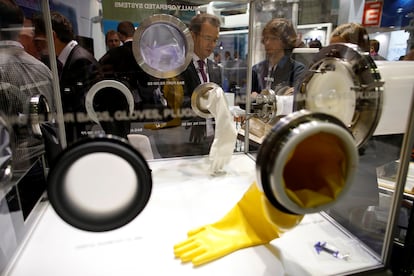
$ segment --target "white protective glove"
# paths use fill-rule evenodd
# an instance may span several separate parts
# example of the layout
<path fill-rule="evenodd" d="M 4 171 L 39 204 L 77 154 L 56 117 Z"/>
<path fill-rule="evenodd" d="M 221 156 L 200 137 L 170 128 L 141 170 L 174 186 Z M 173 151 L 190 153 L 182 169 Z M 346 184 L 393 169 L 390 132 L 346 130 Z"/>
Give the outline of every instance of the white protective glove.
<path fill-rule="evenodd" d="M 229 109 L 224 92 L 221 87 L 217 86 L 209 91 L 206 107 L 215 118 L 215 131 L 214 140 L 210 149 L 209 158 L 211 163 L 210 166 L 210 173 L 214 174 L 221 171 L 226 164 L 230 162 L 235 146 L 237 136 L 237 132 L 233 117 Z"/>

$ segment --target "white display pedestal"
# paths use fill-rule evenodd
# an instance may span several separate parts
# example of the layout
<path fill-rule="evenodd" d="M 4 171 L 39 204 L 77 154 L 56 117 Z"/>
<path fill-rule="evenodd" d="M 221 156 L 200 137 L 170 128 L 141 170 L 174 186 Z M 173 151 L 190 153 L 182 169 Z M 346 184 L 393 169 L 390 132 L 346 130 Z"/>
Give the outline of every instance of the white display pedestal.
<path fill-rule="evenodd" d="M 234 206 L 255 179 L 255 162 L 247 154 L 235 154 L 226 169 L 226 174 L 213 177 L 208 174 L 207 157 L 158 160 L 149 162 L 153 178 L 153 190 L 149 203 L 140 215 L 128 225 L 114 231 L 99 233 L 86 232 L 71 227 L 58 217 L 50 205 L 46 204 L 43 215 L 13 264 L 6 270 L 4 275 L 17 276 L 37 275 L 48 276 L 95 276 L 180 275 L 206 275 L 270 276 L 285 275 L 338 275 L 380 266 L 379 260 L 354 238 L 342 231 L 320 214 L 307 215 L 298 226 L 270 244 L 242 249 L 208 264 L 194 268 L 191 263 L 181 263 L 179 259 L 174 258 L 173 245 L 185 239 L 188 230 L 217 221 Z M 325 241 L 337 247 L 341 252 L 350 254 L 349 261 L 342 260 L 325 253 L 317 254 L 313 245 L 319 241 Z"/>

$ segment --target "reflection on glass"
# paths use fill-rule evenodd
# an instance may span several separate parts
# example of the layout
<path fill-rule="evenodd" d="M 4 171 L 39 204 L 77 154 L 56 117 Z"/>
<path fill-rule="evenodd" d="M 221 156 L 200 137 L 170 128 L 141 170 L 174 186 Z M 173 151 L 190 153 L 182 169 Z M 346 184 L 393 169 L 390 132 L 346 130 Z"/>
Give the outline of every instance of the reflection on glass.
<path fill-rule="evenodd" d="M 12 151 L 10 145 L 10 131 L 8 125 L 0 113 L 0 186 L 3 186 L 9 183 L 13 175 L 11 163 L 12 161 Z"/>
<path fill-rule="evenodd" d="M 146 64 L 147 64 L 153 68 L 163 72 L 174 70 L 185 63 L 186 53 L 186 42 L 183 36 L 179 30 L 169 25 L 160 23 L 156 23 L 148 27 L 142 34 L 140 42 L 140 48 L 142 56 Z"/>
<path fill-rule="evenodd" d="M 318 38 L 326 48 L 330 33 L 330 25 L 321 31 L 313 28 L 325 24 L 331 24 L 333 29 L 341 22 L 353 20 L 362 22 L 362 11 L 367 1 L 320 1 L 316 0 L 302 1 L 272 1 L 252 1 L 255 5 L 247 10 L 254 15 L 252 26 L 248 26 L 248 18 L 246 9 L 242 10 L 224 2 L 218 8 L 223 23 L 219 39 L 215 49 L 220 57 L 216 60 L 223 70 L 223 91 L 235 94 L 235 104 L 242 107 L 249 92 L 248 70 L 250 66 L 264 59 L 265 53 L 261 39 L 261 31 L 266 23 L 273 18 L 284 17 L 295 21 L 302 48 Z M 346 199 L 347 209 L 340 205 L 329 213 L 335 221 L 354 235 L 378 255 L 382 253 L 391 200 L 394 193 L 396 170 L 394 166 L 398 163 L 407 117 L 400 114 L 406 114 L 407 108 L 399 103 L 407 103 L 412 91 L 407 91 L 405 83 L 401 85 L 404 74 L 399 74 L 397 78 L 389 78 L 385 83 L 385 94 L 393 95 L 387 97 L 383 112 L 389 120 L 361 151 L 360 158 L 360 167 L 357 173 L 356 187 L 365 188 L 365 192 Z M 133 115 L 132 133 L 147 136 L 153 146 L 163 152 L 179 152 L 178 147 L 186 148 L 184 143 L 176 147 L 170 146 L 169 142 L 178 137 L 178 129 L 188 127 L 185 123 L 194 123 L 179 117 L 175 114 L 186 114 L 187 110 L 180 108 L 186 99 L 182 95 L 186 85 L 175 79 L 162 75 L 160 79 L 138 80 L 151 100 L 153 90 L 160 91 L 171 109 L 153 109 L 147 113 L 136 111 Z M 108 29 L 108 11 L 119 17 L 114 20 L 131 20 L 141 26 L 146 14 L 168 13 L 164 10 L 136 8 L 129 16 L 108 9 L 107 1 L 80 1 L 76 5 L 71 2 L 55 4 L 59 1 L 49 1 L 52 5 L 51 10 L 65 10 L 79 35 L 93 39 L 96 59 L 105 54 L 104 31 Z M 144 32 L 138 48 L 142 52 L 144 63 L 164 74 L 185 64 L 185 39 L 178 29 L 168 24 L 156 23 Z M 413 18 L 408 16 L 413 1 L 398 2 L 405 7 L 397 12 L 391 6 L 398 1 L 383 1 L 383 20 L 378 27 L 367 27 L 370 38 L 376 38 L 380 43 L 379 54 L 391 61 L 396 61 L 407 53 L 413 44 L 413 31 L 405 28 L 412 25 Z M 349 86 L 353 82 L 352 78 L 342 76 L 342 70 L 334 77 L 330 76 L 332 72 L 322 75 L 320 80 L 314 79 L 308 84 L 316 91 L 312 99 L 314 106 L 323 107 L 320 111 L 327 112 L 332 109 L 340 112 L 345 122 L 349 123 L 351 116 L 343 106 L 352 105 L 353 99 L 344 103 L 339 95 L 343 92 L 343 86 Z M 15 0 L 24 7 L 27 19 L 32 15 L 40 12 L 40 1 Z M 43 56 L 47 37 L 35 30 L 34 43 Z M 399 238 L 404 241 L 408 218 L 403 213 L 399 218 Z M 408 188 L 404 196 L 405 214 L 410 214 L 413 200 Z M 161 120 L 169 128 L 146 129 L 144 123 Z M 175 10 L 174 15 L 186 22 L 195 12 Z M 208 5 L 208 1 L 188 1 L 184 3 L 196 6 Z M 103 21 L 96 22 L 99 8 L 103 8 Z M 30 29 L 26 29 L 20 37 L 30 38 Z M 404 129 L 392 130 L 397 124 L 402 124 Z M 387 66 L 386 60 L 375 64 Z M 25 74 L 20 69 L 19 77 L 24 78 Z M 147 1 L 147 7 L 157 1 Z M 20 156 L 27 156 L 28 152 L 22 151 Z M 84 24 L 79 20 L 85 20 L 91 24 Z M 12 103 L 8 108 L 12 109 L 16 107 Z M 390 75 L 381 72 L 381 77 Z M 148 117 L 157 119 L 144 121 Z M 404 67 L 403 73 L 410 72 Z M 403 66 L 395 62 L 397 68 Z M 185 2 L 178 0 L 177 5 Z M 412 88 L 412 81 L 407 81 Z M 246 148 L 243 143 L 239 148 Z M 253 43 L 247 46 L 250 39 Z M 0 54 L 5 53 L 1 48 Z"/>

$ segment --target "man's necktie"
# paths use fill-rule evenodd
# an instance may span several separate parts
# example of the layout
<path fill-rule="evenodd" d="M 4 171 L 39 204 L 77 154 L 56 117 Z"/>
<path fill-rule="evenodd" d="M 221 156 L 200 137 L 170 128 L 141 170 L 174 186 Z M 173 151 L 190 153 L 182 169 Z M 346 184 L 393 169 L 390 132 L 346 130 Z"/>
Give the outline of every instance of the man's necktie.
<path fill-rule="evenodd" d="M 61 77 L 63 69 L 63 65 L 61 61 L 58 59 L 56 59 L 57 63 L 57 67 L 59 78 Z"/>
<path fill-rule="evenodd" d="M 199 68 L 203 81 L 203 82 L 207 82 L 207 77 L 206 73 L 204 69 L 205 62 L 203 60 L 199 59 L 198 62 Z"/>
<path fill-rule="evenodd" d="M 206 137 L 209 137 L 214 135 L 214 130 L 213 123 L 211 118 L 206 118 Z M 200 59 L 201 60 L 198 60 L 199 69 L 204 83 L 208 82 L 207 81 L 207 77 L 206 73 L 204 69 L 205 62 L 204 61 Z"/>

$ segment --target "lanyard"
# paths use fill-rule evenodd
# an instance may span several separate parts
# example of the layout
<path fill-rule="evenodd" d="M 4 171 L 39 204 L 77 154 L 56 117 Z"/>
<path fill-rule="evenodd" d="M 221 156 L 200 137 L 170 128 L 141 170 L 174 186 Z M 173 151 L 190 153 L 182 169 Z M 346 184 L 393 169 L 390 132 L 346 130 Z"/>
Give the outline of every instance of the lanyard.
<path fill-rule="evenodd" d="M 268 74 L 264 79 L 266 83 L 266 89 L 271 89 L 271 86 L 274 81 L 273 75 L 275 68 L 276 70 L 277 65 L 276 65 L 272 67 L 271 68 L 269 63 Z"/>

